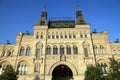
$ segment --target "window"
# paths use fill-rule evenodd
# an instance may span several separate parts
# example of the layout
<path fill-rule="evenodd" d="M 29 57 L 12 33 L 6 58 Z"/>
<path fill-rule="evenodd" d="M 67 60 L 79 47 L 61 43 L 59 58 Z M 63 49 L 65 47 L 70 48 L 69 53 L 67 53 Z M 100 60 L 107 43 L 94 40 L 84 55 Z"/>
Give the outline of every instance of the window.
<path fill-rule="evenodd" d="M 71 34 L 70 36 L 69 34 L 69 38 L 72 38 Z"/>
<path fill-rule="evenodd" d="M 84 35 L 80 34 L 80 38 L 83 38 L 83 36 Z"/>
<path fill-rule="evenodd" d="M 65 35 L 65 38 L 67 38 L 67 35 Z"/>
<path fill-rule="evenodd" d="M 78 54 L 78 50 L 76 46 L 73 47 L 73 52 L 74 54 Z"/>
<path fill-rule="evenodd" d="M 76 38 L 75 34 L 74 36 L 73 34 L 73 38 Z"/>
<path fill-rule="evenodd" d="M 39 37 L 40 36 L 36 35 L 36 39 L 39 39 Z"/>
<path fill-rule="evenodd" d="M 51 47 L 47 46 L 46 51 L 46 53 L 47 55 L 51 54 Z"/>
<path fill-rule="evenodd" d="M 11 56 L 12 52 L 10 50 L 7 55 L 7 56 Z"/>
<path fill-rule="evenodd" d="M 43 39 L 43 35 L 41 35 L 41 39 Z"/>
<path fill-rule="evenodd" d="M 62 46 L 60 46 L 60 53 L 61 55 L 64 54 L 64 47 Z"/>
<path fill-rule="evenodd" d="M 60 35 L 61 39 L 63 38 L 63 35 Z"/>
<path fill-rule="evenodd" d="M 106 63 L 98 63 L 98 65 L 97 65 L 99 68 L 99 70 L 100 68 L 103 73 L 108 73 L 108 65 L 107 67 Z"/>
<path fill-rule="evenodd" d="M 37 76 L 33 79 L 36 80 L 40 80 L 39 76 Z"/>
<path fill-rule="evenodd" d="M 105 53 L 104 47 L 101 46 L 100 49 L 100 53 L 103 54 Z"/>
<path fill-rule="evenodd" d="M 59 37 L 57 34 L 56 36 L 57 40 Z"/>
<path fill-rule="evenodd" d="M 58 49 L 55 45 L 53 48 L 53 54 L 56 54 L 54 55 L 58 54 Z"/>
<path fill-rule="evenodd" d="M 66 50 L 67 48 L 66 52 L 67 50 L 67 54 L 71 54 L 71 50 L 70 46 L 67 46 Z"/>
<path fill-rule="evenodd" d="M 88 49 L 86 48 L 84 48 L 84 53 L 85 57 L 88 57 Z"/>
<path fill-rule="evenodd" d="M 39 57 L 40 55 L 40 49 L 37 49 L 36 52 L 36 57 Z"/>
<path fill-rule="evenodd" d="M 94 53 L 97 54 L 98 54 L 98 49 L 95 45 L 94 47 Z"/>
<path fill-rule="evenodd" d="M 36 63 L 34 67 L 34 72 L 39 72 L 39 63 Z"/>
<path fill-rule="evenodd" d="M 26 64 L 22 63 L 21 62 L 18 66 L 17 71 L 18 69 L 18 73 L 19 75 L 23 75 L 27 74 L 28 68 Z"/>
<path fill-rule="evenodd" d="M 85 38 L 87 38 L 87 34 L 85 34 Z"/>
<path fill-rule="evenodd" d="M 4 51 L 3 56 L 7 56 L 7 51 Z"/>
<path fill-rule="evenodd" d="M 52 39 L 56 38 L 54 37 L 56 36 L 52 35 Z"/>
<path fill-rule="evenodd" d="M 50 39 L 50 35 L 48 35 L 48 39 Z"/>
<path fill-rule="evenodd" d="M 23 56 L 24 54 L 24 48 L 22 46 L 20 49 L 20 56 Z"/>
<path fill-rule="evenodd" d="M 28 48 L 27 46 L 26 52 L 26 56 L 29 56 L 31 51 L 29 46 Z"/>

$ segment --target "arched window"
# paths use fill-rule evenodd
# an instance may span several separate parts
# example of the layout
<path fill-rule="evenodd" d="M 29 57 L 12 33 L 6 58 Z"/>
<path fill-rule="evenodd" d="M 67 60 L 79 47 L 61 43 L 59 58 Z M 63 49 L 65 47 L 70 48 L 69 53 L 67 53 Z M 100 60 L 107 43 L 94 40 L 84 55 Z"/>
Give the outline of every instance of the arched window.
<path fill-rule="evenodd" d="M 104 67 L 105 73 L 108 73 L 108 67 L 106 63 L 104 63 Z"/>
<path fill-rule="evenodd" d="M 26 52 L 26 56 L 29 56 L 31 51 L 31 48 L 29 47 L 27 47 Z"/>
<path fill-rule="evenodd" d="M 50 39 L 50 35 L 48 35 L 48 39 Z"/>
<path fill-rule="evenodd" d="M 105 73 L 105 70 L 104 65 L 105 64 L 101 63 L 101 68 L 103 73 Z"/>
<path fill-rule="evenodd" d="M 60 53 L 61 55 L 64 54 L 64 47 L 62 46 L 60 46 Z"/>
<path fill-rule="evenodd" d="M 34 72 L 39 72 L 40 64 L 39 63 L 35 63 L 34 70 Z"/>
<path fill-rule="evenodd" d="M 10 50 L 7 55 L 7 56 L 11 56 L 12 52 Z"/>
<path fill-rule="evenodd" d="M 86 37 L 84 38 L 87 38 L 87 34 L 83 35 Z"/>
<path fill-rule="evenodd" d="M 54 55 L 58 54 L 58 50 L 57 46 L 54 46 L 53 49 L 53 54 L 56 54 Z"/>
<path fill-rule="evenodd" d="M 49 46 L 47 46 L 46 51 L 47 56 L 48 55 L 51 54 L 51 47 Z"/>
<path fill-rule="evenodd" d="M 75 46 L 73 46 L 73 52 L 74 54 L 78 54 L 78 48 Z"/>
<path fill-rule="evenodd" d="M 39 39 L 39 35 L 36 35 L 36 39 Z"/>
<path fill-rule="evenodd" d="M 102 46 L 100 46 L 100 53 L 103 54 L 105 53 L 104 47 Z"/>
<path fill-rule="evenodd" d="M 71 54 L 71 47 L 69 46 L 68 45 L 66 49 L 67 53 L 67 54 Z"/>
<path fill-rule="evenodd" d="M 18 64 L 17 70 L 19 75 L 23 75 L 27 74 L 28 68 L 27 64 L 23 62 L 22 62 Z"/>
<path fill-rule="evenodd" d="M 86 48 L 84 48 L 84 53 L 85 57 L 88 57 L 88 49 Z"/>
<path fill-rule="evenodd" d="M 8 52 L 6 49 L 3 54 L 4 57 L 6 57 Z"/>
<path fill-rule="evenodd" d="M 83 36 L 84 35 L 80 34 L 80 38 L 83 38 Z"/>
<path fill-rule="evenodd" d="M 73 34 L 73 38 L 76 38 L 75 34 L 74 36 Z"/>
<path fill-rule="evenodd" d="M 38 49 L 40 48 L 36 49 L 36 57 L 39 57 L 40 55 L 40 49 Z"/>
<path fill-rule="evenodd" d="M 24 48 L 22 46 L 20 49 L 20 54 L 18 55 L 23 56 L 24 54 Z"/>
<path fill-rule="evenodd" d="M 33 79 L 36 80 L 40 80 L 39 76 L 37 76 Z"/>
<path fill-rule="evenodd" d="M 98 50 L 97 46 L 94 46 L 94 53 L 97 54 L 98 54 Z"/>

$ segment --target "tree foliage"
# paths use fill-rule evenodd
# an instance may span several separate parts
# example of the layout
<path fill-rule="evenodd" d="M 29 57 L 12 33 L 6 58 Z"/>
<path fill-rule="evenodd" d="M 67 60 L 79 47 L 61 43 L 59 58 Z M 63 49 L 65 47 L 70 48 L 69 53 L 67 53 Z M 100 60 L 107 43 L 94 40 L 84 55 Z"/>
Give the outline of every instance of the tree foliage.
<path fill-rule="evenodd" d="M 109 71 L 106 76 L 103 74 L 100 68 L 92 66 L 87 67 L 87 71 L 85 73 L 85 79 L 83 80 L 120 80 L 120 62 L 119 62 L 113 57 L 108 59 L 110 60 L 109 64 L 110 66 L 109 67 Z"/>
<path fill-rule="evenodd" d="M 11 65 L 7 65 L 5 69 L 3 69 L 2 74 L 0 76 L 0 80 L 17 80 L 17 73 L 16 73 Z"/>
<path fill-rule="evenodd" d="M 110 63 L 109 73 L 108 76 L 109 80 L 120 80 L 120 62 L 117 61 L 117 59 L 116 61 L 114 57 L 110 58 L 109 57 Z"/>
<path fill-rule="evenodd" d="M 102 71 L 97 67 L 92 66 L 88 66 L 87 69 L 87 71 L 85 73 L 85 79 L 83 80 L 100 80 L 102 75 Z"/>

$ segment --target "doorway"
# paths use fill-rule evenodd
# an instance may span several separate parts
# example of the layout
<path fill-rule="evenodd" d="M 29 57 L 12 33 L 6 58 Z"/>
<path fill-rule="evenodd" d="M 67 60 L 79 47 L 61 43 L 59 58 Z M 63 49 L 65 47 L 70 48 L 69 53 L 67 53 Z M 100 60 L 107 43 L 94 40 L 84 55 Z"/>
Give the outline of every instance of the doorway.
<path fill-rule="evenodd" d="M 73 74 L 70 68 L 66 65 L 59 65 L 57 66 L 56 66 L 52 73 L 52 80 L 71 80 L 73 78 Z"/>

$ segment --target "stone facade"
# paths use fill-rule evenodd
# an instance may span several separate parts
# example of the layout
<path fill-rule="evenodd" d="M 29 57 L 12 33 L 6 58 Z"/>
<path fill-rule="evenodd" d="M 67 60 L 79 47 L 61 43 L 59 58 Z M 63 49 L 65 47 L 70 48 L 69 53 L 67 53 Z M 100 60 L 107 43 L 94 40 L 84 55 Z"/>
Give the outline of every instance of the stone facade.
<path fill-rule="evenodd" d="M 107 69 L 109 66 L 109 60 L 108 58 L 112 57 L 114 55 L 117 60 L 120 60 L 120 43 L 110 43 L 108 39 L 108 32 L 104 31 L 100 33 L 95 33 L 97 32 L 91 33 L 90 30 L 90 25 L 86 23 L 79 8 L 77 9 L 76 14 L 76 21 L 71 20 L 71 21 L 72 22 L 63 20 L 64 21 L 52 21 L 47 23 L 47 13 L 45 8 L 44 8 L 39 22 L 34 27 L 34 34 L 24 34 L 20 32 L 17 34 L 16 39 L 16 43 L 14 44 L 0 44 L 0 64 L 3 66 L 0 68 L 4 68 L 9 64 L 13 66 L 14 68 L 18 73 L 18 80 L 61 80 L 67 77 L 66 80 L 84 80 L 84 74 L 88 65 L 98 65 L 102 67 L 102 71 L 107 74 Z M 70 26 L 71 22 L 73 24 L 71 28 Z M 50 27 L 50 26 L 54 24 L 54 27 Z M 59 79 L 55 78 L 59 76 Z M 67 24 L 69 26 L 64 26 Z"/>

